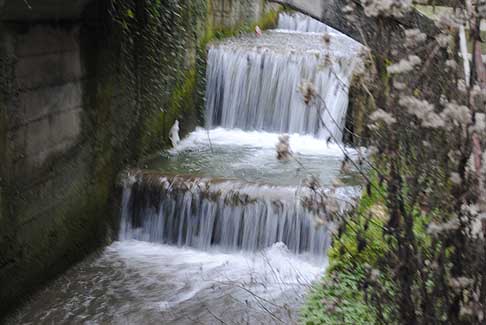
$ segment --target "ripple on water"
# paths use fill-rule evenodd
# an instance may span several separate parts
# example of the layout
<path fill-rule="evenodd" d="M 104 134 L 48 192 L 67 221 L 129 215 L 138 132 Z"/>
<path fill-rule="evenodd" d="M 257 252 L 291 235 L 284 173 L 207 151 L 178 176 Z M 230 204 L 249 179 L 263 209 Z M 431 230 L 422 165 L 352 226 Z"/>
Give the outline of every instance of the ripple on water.
<path fill-rule="evenodd" d="M 263 309 L 270 309 L 278 318 L 290 322 L 290 317 L 296 318 L 295 307 L 299 305 L 309 285 L 325 269 L 325 261 L 317 263 L 303 257 L 296 257 L 289 253 L 284 245 L 279 243 L 257 254 L 235 253 L 229 254 L 216 251 L 207 252 L 137 241 L 113 242 L 101 255 L 92 257 L 74 267 L 45 290 L 12 320 L 9 324 L 75 324 L 79 323 L 94 324 L 151 324 L 155 323 L 192 324 L 199 321 L 205 324 L 215 323 L 218 318 L 227 321 L 248 321 L 252 324 L 274 323 L 276 319 Z M 285 309 L 291 307 L 295 310 L 289 313 Z"/>

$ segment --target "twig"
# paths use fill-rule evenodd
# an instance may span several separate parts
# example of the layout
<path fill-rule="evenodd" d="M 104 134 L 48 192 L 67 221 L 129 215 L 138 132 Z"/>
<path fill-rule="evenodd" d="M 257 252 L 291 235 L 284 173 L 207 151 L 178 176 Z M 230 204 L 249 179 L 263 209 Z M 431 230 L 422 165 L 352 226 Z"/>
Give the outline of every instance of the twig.
<path fill-rule="evenodd" d="M 369 178 L 351 158 L 349 152 L 341 146 L 334 135 L 325 123 L 320 111 L 318 109 L 317 111 L 319 118 L 319 119 L 322 124 L 326 129 L 335 142 L 335 143 L 338 147 L 343 153 L 345 157 L 349 160 L 360 174 L 367 182 L 371 186 L 385 199 L 387 199 L 386 198 L 376 186 L 371 182 Z M 323 103 L 325 111 L 327 108 L 327 106 L 325 102 L 318 94 L 317 98 L 319 98 Z"/>
<path fill-rule="evenodd" d="M 216 315 L 210 311 L 210 310 L 207 306 L 206 309 L 211 315 L 212 316 L 222 324 L 228 324 L 225 322 Z"/>
<path fill-rule="evenodd" d="M 207 135 L 209 143 L 211 153 L 214 154 L 214 152 L 211 139 L 210 137 L 210 133 L 209 128 L 206 128 Z"/>
<path fill-rule="evenodd" d="M 29 10 L 32 10 L 32 8 L 30 4 L 29 5 L 28 0 L 24 0 L 25 5 L 26 5 Z"/>

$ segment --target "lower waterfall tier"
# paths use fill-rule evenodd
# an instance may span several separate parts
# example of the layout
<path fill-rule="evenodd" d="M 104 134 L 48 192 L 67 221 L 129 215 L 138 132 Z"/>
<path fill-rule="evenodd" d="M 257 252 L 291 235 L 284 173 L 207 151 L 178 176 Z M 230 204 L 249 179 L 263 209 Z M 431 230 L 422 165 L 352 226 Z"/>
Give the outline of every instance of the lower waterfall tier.
<path fill-rule="evenodd" d="M 329 227 L 332 223 L 324 223 L 326 211 L 324 207 L 320 209 L 309 209 L 304 204 L 307 193 L 294 187 L 280 187 L 251 184 L 238 181 L 184 177 L 166 177 L 156 173 L 138 172 L 125 187 L 123 197 L 123 207 L 120 237 L 122 240 L 133 239 L 184 246 L 189 246 L 205 250 L 212 246 L 230 250 L 258 251 L 279 242 L 284 243 L 292 253 L 308 253 L 323 257 L 330 243 Z M 337 194 L 345 198 L 349 193 L 345 192 Z M 322 222 L 317 222 L 318 217 Z"/>

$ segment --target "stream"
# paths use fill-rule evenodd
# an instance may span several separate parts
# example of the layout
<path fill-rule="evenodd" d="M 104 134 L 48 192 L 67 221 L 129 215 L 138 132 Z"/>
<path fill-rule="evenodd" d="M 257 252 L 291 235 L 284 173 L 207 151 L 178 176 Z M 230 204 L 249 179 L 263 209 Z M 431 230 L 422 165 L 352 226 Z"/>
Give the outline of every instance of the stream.
<path fill-rule="evenodd" d="M 348 102 L 347 88 L 360 47 L 357 42 L 304 15 L 283 13 L 277 30 L 264 32 L 262 37 L 244 36 L 215 43 L 208 50 L 206 126 L 191 133 L 174 148 L 147 162 L 144 170 L 130 171 L 125 178 L 118 240 L 72 268 L 37 295 L 11 320 L 10 324 L 292 324 L 298 322 L 298 310 L 313 282 L 323 274 L 327 265 L 326 252 L 331 242 L 332 222 L 319 222 L 324 212 L 309 210 L 303 202 L 312 194 L 304 185 L 310 174 L 343 203 L 360 193 L 354 173 L 341 174 L 341 163 L 344 157 L 342 138 Z M 303 80 L 312 80 L 323 101 L 306 106 L 297 88 Z M 277 161 L 275 147 L 282 132 L 288 134 L 294 159 Z M 331 36 L 331 44 L 324 46 L 323 31 Z M 341 186 L 331 190 L 337 178 Z M 319 110 L 325 125 L 319 122 Z M 351 156 L 356 153 L 347 148 Z"/>

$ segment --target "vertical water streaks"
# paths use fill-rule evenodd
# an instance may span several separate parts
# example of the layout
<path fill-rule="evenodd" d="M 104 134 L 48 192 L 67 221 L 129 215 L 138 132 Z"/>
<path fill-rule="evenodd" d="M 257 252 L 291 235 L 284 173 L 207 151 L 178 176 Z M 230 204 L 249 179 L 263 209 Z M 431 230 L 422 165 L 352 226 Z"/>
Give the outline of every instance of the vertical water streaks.
<path fill-rule="evenodd" d="M 323 33 L 333 31 L 333 29 L 321 22 L 311 17 L 298 13 L 288 13 L 284 12 L 279 15 L 278 29 L 295 31 L 304 32 Z"/>
<path fill-rule="evenodd" d="M 214 44 L 209 48 L 208 59 L 206 101 L 206 123 L 209 128 L 221 126 L 227 129 L 236 129 L 309 135 L 322 139 L 330 138 L 341 140 L 348 102 L 348 86 L 361 46 L 350 38 L 339 34 L 314 21 L 298 16 L 285 16 L 281 16 L 281 26 L 293 26 L 298 30 L 329 31 L 330 42 L 324 39 L 324 34 L 289 31 L 267 31 L 261 37 L 245 36 Z M 329 223 L 317 225 L 326 219 L 326 208 L 311 211 L 304 203 L 303 199 L 308 193 L 295 186 L 274 186 L 226 179 L 171 176 L 166 176 L 144 172 L 125 184 L 120 240 L 134 239 L 180 246 L 190 246 L 204 251 L 214 246 L 227 250 L 259 251 L 281 241 L 292 253 L 324 256 L 330 242 Z M 299 86 L 304 79 L 312 82 L 323 101 L 315 100 L 307 106 L 298 90 Z M 319 113 L 324 121 L 325 127 L 320 122 Z"/>
<path fill-rule="evenodd" d="M 269 247 L 278 242 L 283 242 L 292 253 L 309 253 L 323 257 L 331 241 L 327 225 L 316 227 L 316 213 L 305 208 L 300 201 L 301 194 L 295 187 L 281 187 L 251 184 L 234 181 L 221 181 L 208 179 L 181 177 L 167 177 L 145 174 L 132 183 L 127 183 L 124 188 L 120 240 L 134 239 L 180 246 L 189 246 L 204 250 L 214 246 L 233 251 L 239 250 L 256 251 Z"/>
<path fill-rule="evenodd" d="M 325 44 L 322 34 L 275 31 L 268 31 L 261 37 L 257 38 L 249 36 L 216 44 L 210 47 L 208 55 L 206 102 L 206 123 L 209 128 L 218 126 L 248 130 L 263 130 L 268 132 L 310 134 L 320 138 L 326 139 L 332 135 L 335 139 L 341 140 L 348 103 L 348 87 L 360 45 L 346 36 L 335 33 L 330 34 L 331 43 Z M 325 105 L 318 101 L 306 106 L 298 89 L 303 80 L 308 80 L 313 82 L 319 95 L 323 98 Z M 325 127 L 321 125 L 317 113 L 319 109 L 324 119 Z"/>

